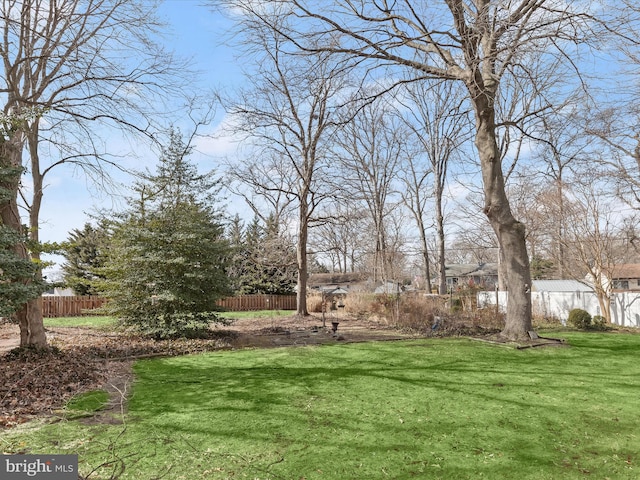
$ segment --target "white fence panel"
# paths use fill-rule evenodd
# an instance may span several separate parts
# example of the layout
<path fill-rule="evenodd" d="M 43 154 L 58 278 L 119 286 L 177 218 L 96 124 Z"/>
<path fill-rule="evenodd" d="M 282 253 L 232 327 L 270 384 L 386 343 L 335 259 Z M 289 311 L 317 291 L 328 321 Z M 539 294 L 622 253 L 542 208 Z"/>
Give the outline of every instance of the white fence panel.
<path fill-rule="evenodd" d="M 576 307 L 587 311 L 593 316 L 602 314 L 596 295 L 590 292 L 531 292 L 533 316 L 541 316 L 547 318 L 557 318 L 565 325 L 570 311 Z M 612 323 L 617 325 L 640 328 L 640 293 L 623 292 L 613 294 L 611 307 L 612 317 Z M 495 307 L 497 299 L 500 310 L 505 311 L 509 292 L 478 292 L 478 308 L 489 307 Z"/>
<path fill-rule="evenodd" d="M 615 293 L 612 303 L 612 323 L 623 326 L 632 327 L 640 327 L 640 294 L 629 292 Z"/>

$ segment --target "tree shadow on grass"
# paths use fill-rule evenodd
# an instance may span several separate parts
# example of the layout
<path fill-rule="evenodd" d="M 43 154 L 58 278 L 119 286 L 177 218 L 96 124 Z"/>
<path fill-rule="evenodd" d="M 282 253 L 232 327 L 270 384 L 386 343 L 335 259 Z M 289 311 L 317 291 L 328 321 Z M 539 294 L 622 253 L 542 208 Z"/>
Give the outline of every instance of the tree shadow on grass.
<path fill-rule="evenodd" d="M 535 445 L 552 443 L 554 436 L 562 438 L 561 422 L 582 422 L 586 430 L 602 423 L 602 412 L 593 412 L 591 404 L 608 405 L 632 400 L 639 387 L 637 368 L 624 374 L 594 367 L 599 361 L 591 348 L 544 355 L 484 347 L 456 348 L 456 354 L 420 341 L 389 345 L 369 344 L 260 352 L 236 352 L 139 363 L 136 369 L 139 378 L 131 408 L 139 421 L 168 436 L 194 436 L 213 449 L 223 446 L 226 452 L 241 452 L 249 444 L 265 461 L 256 463 L 277 471 L 281 463 L 298 464 L 303 472 L 305 464 L 314 465 L 314 454 L 328 455 L 349 468 L 341 473 L 353 476 L 356 466 L 384 455 L 399 473 L 434 463 L 428 452 L 444 442 L 457 442 L 455 448 L 473 455 L 472 467 L 448 465 L 452 471 L 469 472 L 480 467 L 480 457 L 493 448 L 502 448 L 512 464 L 534 458 L 547 463 L 557 455 Z M 618 435 L 632 435 L 638 424 L 620 422 L 614 427 Z M 271 465 L 278 453 L 288 460 Z"/>

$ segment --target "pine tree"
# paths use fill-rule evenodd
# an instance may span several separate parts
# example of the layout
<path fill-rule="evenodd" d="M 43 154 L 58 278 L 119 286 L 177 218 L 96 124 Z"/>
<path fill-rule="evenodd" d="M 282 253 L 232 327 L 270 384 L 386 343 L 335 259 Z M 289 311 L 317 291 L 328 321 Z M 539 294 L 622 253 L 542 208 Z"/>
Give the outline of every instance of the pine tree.
<path fill-rule="evenodd" d="M 264 293 L 277 294 L 289 294 L 294 293 L 297 282 L 297 263 L 295 245 L 286 238 L 282 233 L 278 224 L 272 215 L 267 220 L 264 228 L 262 266 L 264 281 Z"/>
<path fill-rule="evenodd" d="M 294 292 L 297 271 L 296 264 L 295 247 L 281 235 L 277 224 L 271 219 L 267 220 L 266 225 L 262 225 L 256 216 L 246 227 L 242 226 L 237 218 L 232 224 L 228 235 L 233 246 L 233 255 L 230 264 L 229 275 L 232 279 L 235 294 L 290 294 Z"/>
<path fill-rule="evenodd" d="M 112 220 L 112 239 L 110 244 L 108 265 L 104 270 L 107 280 L 105 294 L 111 298 L 108 307 L 122 322 L 156 338 L 193 337 L 207 334 L 210 322 L 222 321 L 217 314 L 216 301 L 229 294 L 229 282 L 226 272 L 229 250 L 220 213 L 216 210 L 214 202 L 219 190 L 219 182 L 208 175 L 199 174 L 195 166 L 187 160 L 190 150 L 183 142 L 178 132 L 172 131 L 169 146 L 163 150 L 156 174 L 145 173 L 133 189 L 135 196 L 129 209 Z"/>
<path fill-rule="evenodd" d="M 62 267 L 64 282 L 67 287 L 72 288 L 77 295 L 97 295 L 101 286 L 99 282 L 105 278 L 99 273 L 100 268 L 104 266 L 108 240 L 105 230 L 102 226 L 96 226 L 86 223 L 82 229 L 75 229 L 71 231 L 69 237 L 63 247 L 63 255 L 66 260 Z"/>

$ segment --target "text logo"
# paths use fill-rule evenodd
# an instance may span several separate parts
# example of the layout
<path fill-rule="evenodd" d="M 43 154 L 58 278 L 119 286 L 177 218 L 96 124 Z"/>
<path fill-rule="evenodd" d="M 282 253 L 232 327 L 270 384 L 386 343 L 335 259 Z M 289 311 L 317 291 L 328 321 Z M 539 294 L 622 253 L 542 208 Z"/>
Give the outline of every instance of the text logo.
<path fill-rule="evenodd" d="M 78 476 L 78 455 L 0 455 L 0 479 L 5 480 L 28 480 L 32 479 L 39 480 L 77 480 Z"/>

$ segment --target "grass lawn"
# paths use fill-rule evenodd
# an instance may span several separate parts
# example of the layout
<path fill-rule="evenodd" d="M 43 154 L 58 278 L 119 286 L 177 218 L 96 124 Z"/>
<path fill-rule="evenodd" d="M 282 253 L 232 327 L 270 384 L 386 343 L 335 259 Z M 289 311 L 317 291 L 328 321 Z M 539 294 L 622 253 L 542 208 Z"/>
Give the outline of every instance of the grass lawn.
<path fill-rule="evenodd" d="M 74 317 L 44 318 L 44 325 L 47 327 L 87 327 L 103 329 L 107 329 L 115 327 L 118 323 L 114 317 L 104 316 L 78 316 Z M 225 312 L 220 312 L 220 316 L 226 319 L 233 320 L 249 318 L 268 318 L 292 315 L 292 311 L 270 310 L 262 311 Z"/>
<path fill-rule="evenodd" d="M 135 366 L 137 378 L 123 425 L 87 424 L 68 419 L 52 424 L 33 424 L 6 431 L 0 443 L 5 452 L 79 453 L 81 473 L 92 479 L 310 479 L 576 479 L 589 478 L 634 479 L 640 477 L 640 417 L 638 413 L 640 335 L 563 333 L 572 347 L 518 350 L 465 339 L 405 341 L 239 351 L 140 361 Z"/>
<path fill-rule="evenodd" d="M 77 316 L 73 317 L 66 317 L 44 318 L 44 323 L 45 327 L 88 327 L 102 329 L 109 329 L 115 327 L 117 323 L 115 317 L 103 316 Z"/>
<path fill-rule="evenodd" d="M 235 320 L 239 319 L 254 318 L 271 318 L 276 317 L 289 316 L 293 315 L 294 311 L 288 310 L 261 310 L 259 311 L 248 311 L 226 312 L 221 312 L 220 316 L 226 319 Z"/>

